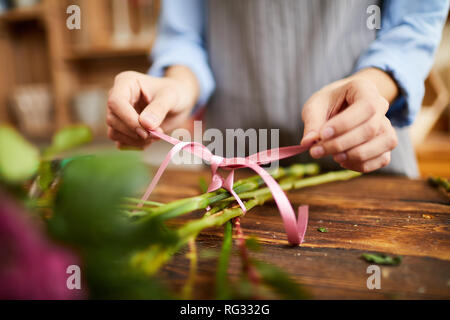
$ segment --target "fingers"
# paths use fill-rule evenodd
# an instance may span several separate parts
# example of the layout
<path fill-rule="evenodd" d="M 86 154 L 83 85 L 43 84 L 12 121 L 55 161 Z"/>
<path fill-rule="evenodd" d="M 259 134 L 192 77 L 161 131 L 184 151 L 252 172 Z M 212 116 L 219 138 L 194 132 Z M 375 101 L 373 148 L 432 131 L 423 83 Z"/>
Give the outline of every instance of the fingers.
<path fill-rule="evenodd" d="M 370 172 L 378 169 L 384 167 L 389 164 L 391 152 L 397 145 L 398 141 L 397 136 L 394 129 L 392 127 L 368 142 L 360 145 L 342 153 L 340 153 L 334 156 L 334 160 L 338 162 L 342 167 L 353 170 L 363 172 Z"/>
<path fill-rule="evenodd" d="M 156 93 L 154 97 L 150 103 L 141 113 L 139 117 L 139 122 L 145 129 L 150 130 L 154 130 L 160 126 L 169 111 L 176 106 L 177 102 L 177 98 L 175 94 L 169 90 L 165 89 L 161 89 Z"/>
<path fill-rule="evenodd" d="M 361 172 L 366 173 L 371 172 L 386 166 L 388 165 L 390 161 L 391 154 L 390 152 L 386 152 L 381 155 L 373 159 L 363 162 L 359 162 L 345 161 L 341 163 L 341 166 L 347 169 Z"/>
<path fill-rule="evenodd" d="M 378 114 L 384 115 L 387 111 L 388 103 L 386 100 L 380 97 L 376 103 L 370 100 L 359 100 L 349 106 L 349 107 L 326 122 L 320 132 L 321 139 L 326 140 L 339 136 L 364 123 L 371 118 Z"/>
<path fill-rule="evenodd" d="M 304 128 L 303 137 L 301 141 L 301 145 L 306 145 L 311 143 L 319 139 L 319 134 L 320 130 L 327 119 L 328 108 L 323 107 L 329 103 L 327 97 L 321 96 L 320 97 L 316 95 L 310 98 L 305 104 L 302 111 L 302 119 L 304 123 Z"/>
<path fill-rule="evenodd" d="M 136 133 L 144 139 L 148 138 L 148 135 L 139 123 L 139 116 L 133 105 L 139 98 L 140 94 L 140 89 L 138 83 L 134 77 L 136 77 L 135 73 L 129 72 L 120 74 L 116 77 L 114 85 L 110 92 L 108 100 L 108 108 L 109 112 L 115 115 L 131 131 Z"/>
<path fill-rule="evenodd" d="M 348 161 L 353 162 L 365 162 L 377 157 L 386 152 L 390 152 L 396 147 L 398 142 L 395 132 L 393 133 L 388 132 L 380 135 L 366 143 L 351 149 L 343 153 L 339 153 L 334 157 L 335 161 L 340 162 Z"/>
<path fill-rule="evenodd" d="M 316 159 L 328 155 L 333 155 L 335 160 L 345 168 L 365 172 L 376 170 L 388 164 L 390 160 L 390 152 L 397 144 L 396 134 L 390 122 L 385 115 L 389 107 L 388 101 L 380 95 L 375 84 L 367 79 L 362 78 L 344 82 L 340 81 L 325 87 L 316 93 L 305 105 L 302 115 L 305 125 L 304 137 L 301 143 L 308 144 L 314 140 L 319 140 L 310 150 L 311 156 Z"/>
<path fill-rule="evenodd" d="M 144 140 L 139 138 L 140 139 L 134 139 L 118 131 L 111 128 L 108 128 L 108 137 L 112 140 L 116 141 L 120 146 L 130 146 L 139 148 L 143 148 L 149 145 L 152 141 L 151 139 Z"/>
<path fill-rule="evenodd" d="M 109 110 L 121 120 L 129 129 L 133 131 L 144 139 L 149 135 L 143 130 L 139 122 L 139 117 L 136 111 L 130 103 L 122 98 L 117 96 L 111 95 L 108 101 L 108 106 Z"/>
<path fill-rule="evenodd" d="M 113 129 L 122 133 L 134 139 L 140 139 L 143 137 L 139 135 L 138 136 L 137 132 L 133 131 L 124 123 L 116 116 L 112 113 L 108 112 L 106 119 L 106 121 L 107 125 Z"/>
<path fill-rule="evenodd" d="M 312 148 L 311 153 L 315 158 L 320 157 L 327 155 L 333 155 L 344 152 L 361 144 L 372 139 L 378 135 L 383 128 L 384 127 L 379 124 L 384 120 L 380 117 L 373 117 L 361 125 L 333 139 L 323 141 L 322 143 Z"/>

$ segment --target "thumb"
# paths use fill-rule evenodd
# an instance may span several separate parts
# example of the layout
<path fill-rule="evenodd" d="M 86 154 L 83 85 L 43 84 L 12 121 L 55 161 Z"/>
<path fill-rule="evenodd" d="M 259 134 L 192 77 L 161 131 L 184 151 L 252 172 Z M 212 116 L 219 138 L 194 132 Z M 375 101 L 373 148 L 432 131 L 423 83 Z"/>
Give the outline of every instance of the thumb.
<path fill-rule="evenodd" d="M 303 136 L 300 144 L 305 145 L 309 144 L 320 138 L 320 134 L 319 133 L 321 128 L 327 120 L 327 113 L 328 111 L 326 107 L 328 105 L 326 102 L 316 98 L 308 100 L 305 104 L 302 111 L 302 119 L 304 123 L 304 127 Z"/>
<path fill-rule="evenodd" d="M 139 121 L 142 126 L 148 130 L 153 130 L 157 129 L 161 125 L 165 118 L 167 114 L 173 107 L 175 103 L 175 99 L 171 93 L 164 90 L 160 90 L 162 91 L 156 93 L 153 99 L 145 108 L 141 113 L 139 117 Z"/>

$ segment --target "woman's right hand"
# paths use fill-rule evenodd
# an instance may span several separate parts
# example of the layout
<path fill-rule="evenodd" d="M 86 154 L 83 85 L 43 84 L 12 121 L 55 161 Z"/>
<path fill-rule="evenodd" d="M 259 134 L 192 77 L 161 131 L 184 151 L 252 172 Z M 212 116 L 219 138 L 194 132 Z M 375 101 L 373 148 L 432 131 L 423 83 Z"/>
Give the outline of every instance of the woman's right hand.
<path fill-rule="evenodd" d="M 132 71 L 122 72 L 116 76 L 114 84 L 109 93 L 107 108 L 108 137 L 117 143 L 118 148 L 126 148 L 130 147 L 142 149 L 150 144 L 155 139 L 149 136 L 148 130 L 156 130 L 162 132 L 169 132 L 182 125 L 189 116 L 197 100 L 199 92 L 199 86 L 195 76 L 186 66 L 175 66 L 167 69 L 166 76 L 162 78 L 153 77 L 148 75 Z"/>

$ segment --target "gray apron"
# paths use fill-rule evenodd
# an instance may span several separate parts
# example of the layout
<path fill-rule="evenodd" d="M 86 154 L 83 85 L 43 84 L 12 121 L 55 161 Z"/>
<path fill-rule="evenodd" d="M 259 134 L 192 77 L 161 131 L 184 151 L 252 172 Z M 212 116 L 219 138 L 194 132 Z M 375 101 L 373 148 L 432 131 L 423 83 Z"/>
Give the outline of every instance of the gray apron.
<path fill-rule="evenodd" d="M 221 130 L 237 128 L 247 129 L 252 128 L 280 129 L 280 146 L 299 144 L 303 130 L 303 123 L 301 117 L 302 106 L 313 93 L 332 82 L 350 75 L 358 58 L 369 46 L 376 37 L 376 30 L 369 30 L 366 25 L 367 7 L 372 4 L 379 4 L 377 0 L 229 0 L 207 0 L 207 39 L 210 62 L 216 82 L 216 90 L 208 105 L 206 113 L 207 126 Z M 407 130 L 398 128 L 399 145 L 392 153 L 391 163 L 384 171 L 416 177 L 418 173 L 414 152 L 410 143 Z M 320 162 L 327 170 L 340 168 L 329 156 Z M 294 161 L 312 161 L 308 154 L 303 154 Z"/>

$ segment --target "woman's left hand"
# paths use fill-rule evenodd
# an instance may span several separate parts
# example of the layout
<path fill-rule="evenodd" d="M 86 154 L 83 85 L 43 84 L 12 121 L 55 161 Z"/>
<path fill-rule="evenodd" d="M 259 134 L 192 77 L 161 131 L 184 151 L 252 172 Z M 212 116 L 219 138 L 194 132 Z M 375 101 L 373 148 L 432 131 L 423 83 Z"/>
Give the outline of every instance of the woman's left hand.
<path fill-rule="evenodd" d="M 389 120 L 385 115 L 389 107 L 389 103 L 380 93 L 377 87 L 377 81 L 371 81 L 365 72 L 357 74 L 349 78 L 332 83 L 314 94 L 306 103 L 303 109 L 302 116 L 305 126 L 303 138 L 301 144 L 307 144 L 315 140 L 320 141 L 310 149 L 311 156 L 317 159 L 331 154 L 335 161 L 345 168 L 362 172 L 368 172 L 376 170 L 389 164 L 391 152 L 397 145 L 397 135 Z M 378 69 L 375 73 L 379 72 L 383 72 Z"/>

